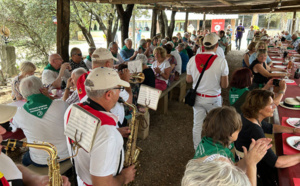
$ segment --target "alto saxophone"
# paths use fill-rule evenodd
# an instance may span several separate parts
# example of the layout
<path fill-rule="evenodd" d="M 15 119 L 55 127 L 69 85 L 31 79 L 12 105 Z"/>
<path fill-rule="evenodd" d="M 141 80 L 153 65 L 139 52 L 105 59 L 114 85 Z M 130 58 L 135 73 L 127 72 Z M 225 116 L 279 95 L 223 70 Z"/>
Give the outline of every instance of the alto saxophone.
<path fill-rule="evenodd" d="M 125 105 L 129 106 L 133 110 L 131 122 L 129 125 L 129 128 L 131 132 L 128 138 L 128 140 L 126 146 L 125 157 L 124 166 L 127 167 L 131 166 L 132 165 L 138 166 L 139 164 L 139 162 L 137 160 L 141 150 L 140 148 L 136 146 L 138 131 L 138 124 L 136 120 L 136 117 L 140 115 L 137 110 L 137 108 L 134 104 L 130 104 L 126 102 L 122 101 Z"/>
<path fill-rule="evenodd" d="M 2 141 L 1 144 L 3 147 L 4 145 L 6 150 L 11 149 L 12 151 L 17 147 L 30 147 L 43 150 L 47 152 L 49 155 L 48 162 L 49 172 L 48 170 L 49 182 L 49 186 L 59 186 L 63 185 L 62 176 L 61 178 L 60 171 L 60 166 L 57 160 L 58 159 L 57 150 L 55 146 L 50 143 L 45 142 L 39 143 L 41 144 L 35 143 L 28 143 L 20 141 L 18 141 L 14 139 L 9 139 L 6 141 Z"/>

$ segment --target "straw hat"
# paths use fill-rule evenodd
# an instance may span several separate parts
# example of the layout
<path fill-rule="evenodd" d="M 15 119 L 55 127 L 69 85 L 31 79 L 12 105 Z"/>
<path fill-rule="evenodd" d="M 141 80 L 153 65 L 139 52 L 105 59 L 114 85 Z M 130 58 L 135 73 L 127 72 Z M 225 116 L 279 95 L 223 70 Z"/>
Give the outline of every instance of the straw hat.
<path fill-rule="evenodd" d="M 288 97 L 290 98 L 285 98 L 284 102 L 281 102 L 280 105 L 281 106 L 288 109 L 295 110 L 300 110 L 300 101 L 295 98 L 294 98 Z"/>
<path fill-rule="evenodd" d="M 0 119 L 0 124 L 4 123 L 12 119 L 16 112 L 17 112 L 17 108 L 16 106 L 12 106 L 1 104 L 0 105 L 0 114 L 1 112 Z"/>

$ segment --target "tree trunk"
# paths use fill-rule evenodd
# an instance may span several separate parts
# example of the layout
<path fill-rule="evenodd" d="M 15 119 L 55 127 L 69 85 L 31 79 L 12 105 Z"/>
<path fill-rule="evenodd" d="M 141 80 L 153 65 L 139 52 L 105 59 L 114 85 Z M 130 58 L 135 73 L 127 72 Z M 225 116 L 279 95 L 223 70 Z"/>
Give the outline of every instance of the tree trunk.
<path fill-rule="evenodd" d="M 95 47 L 95 43 L 91 34 L 84 26 L 77 22 L 78 27 L 80 28 L 90 48 L 91 47 Z"/>
<path fill-rule="evenodd" d="M 128 4 L 126 8 L 126 11 L 124 11 L 122 4 L 117 4 L 116 6 L 118 15 L 120 19 L 121 33 L 122 46 L 124 45 L 124 41 L 127 37 L 128 39 L 129 27 L 130 19 L 132 15 L 133 7 L 134 9 L 134 4 Z"/>
<path fill-rule="evenodd" d="M 175 25 L 175 19 L 176 11 L 172 11 L 170 25 L 168 27 L 168 35 L 167 36 L 172 40 L 173 33 Z"/>
<path fill-rule="evenodd" d="M 165 26 L 165 36 L 168 36 L 168 19 L 164 10 L 162 12 L 164 24 Z"/>
<path fill-rule="evenodd" d="M 157 21 L 157 12 L 158 10 L 157 9 L 153 9 L 152 18 L 151 33 L 150 37 L 152 38 L 156 35 L 157 27 L 156 29 Z"/>
<path fill-rule="evenodd" d="M 163 18 L 163 15 L 162 11 L 164 10 L 160 10 L 158 14 L 158 18 L 160 31 L 162 39 L 166 38 L 165 37 L 165 26 Z"/>

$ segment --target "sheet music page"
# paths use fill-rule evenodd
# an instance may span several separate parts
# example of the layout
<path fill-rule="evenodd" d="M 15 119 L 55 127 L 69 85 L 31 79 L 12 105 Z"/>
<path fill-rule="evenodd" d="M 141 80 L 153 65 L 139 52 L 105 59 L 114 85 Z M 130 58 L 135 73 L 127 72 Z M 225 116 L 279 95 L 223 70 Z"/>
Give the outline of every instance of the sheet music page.
<path fill-rule="evenodd" d="M 91 149 L 93 144 L 94 137 L 97 131 L 99 123 L 101 122 L 100 119 L 90 113 L 79 106 L 75 104 L 74 104 L 71 109 L 71 114 L 70 112 L 69 120 L 64 133 L 65 135 L 74 141 L 76 142 L 75 137 L 79 143 L 79 144 L 82 148 L 88 152 L 90 152 Z M 81 133 L 82 134 L 81 139 L 82 140 L 79 141 Z M 77 129 L 77 132 L 76 137 L 75 136 L 76 131 Z"/>
<path fill-rule="evenodd" d="M 136 60 L 132 61 L 129 61 L 128 64 L 128 68 L 130 72 L 130 73 L 141 72 L 142 72 L 142 61 L 140 60 Z"/>
<path fill-rule="evenodd" d="M 158 103 L 160 96 L 162 92 L 161 90 L 145 85 L 142 84 L 140 88 L 140 89 L 138 97 L 137 103 L 141 105 L 146 106 L 154 110 L 157 110 Z"/>

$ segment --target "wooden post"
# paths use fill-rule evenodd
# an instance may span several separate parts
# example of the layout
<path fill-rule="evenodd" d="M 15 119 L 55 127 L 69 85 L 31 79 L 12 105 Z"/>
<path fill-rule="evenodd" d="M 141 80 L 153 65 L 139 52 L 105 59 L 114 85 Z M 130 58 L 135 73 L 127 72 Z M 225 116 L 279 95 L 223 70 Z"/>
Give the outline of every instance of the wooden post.
<path fill-rule="evenodd" d="M 292 30 L 291 34 L 293 34 L 295 30 L 296 14 L 298 12 L 294 11 L 293 15 L 292 26 L 291 32 Z"/>
<path fill-rule="evenodd" d="M 65 61 L 69 61 L 69 35 L 70 15 L 70 0 L 57 0 L 57 42 L 56 40 L 57 46 L 57 53 L 61 55 L 62 59 Z"/>
<path fill-rule="evenodd" d="M 135 23 L 136 25 L 135 19 L 135 15 L 132 15 L 132 40 L 133 46 L 132 44 L 133 48 L 133 49 L 137 49 L 137 47 L 139 44 L 138 42 L 136 45 L 136 36 L 135 38 L 136 31 L 136 27 Z"/>
<path fill-rule="evenodd" d="M 206 18 L 206 14 L 207 13 L 203 12 L 203 19 L 202 30 L 205 31 L 205 24 Z"/>
<path fill-rule="evenodd" d="M 200 20 L 197 20 L 197 31 L 200 30 Z"/>
<path fill-rule="evenodd" d="M 187 32 L 188 22 L 188 16 L 189 12 L 186 12 L 186 14 L 184 26 L 184 32 Z"/>
<path fill-rule="evenodd" d="M 152 38 L 156 35 L 157 27 L 156 29 L 157 21 L 157 9 L 153 9 L 152 16 L 151 32 L 151 33 L 150 37 Z"/>

